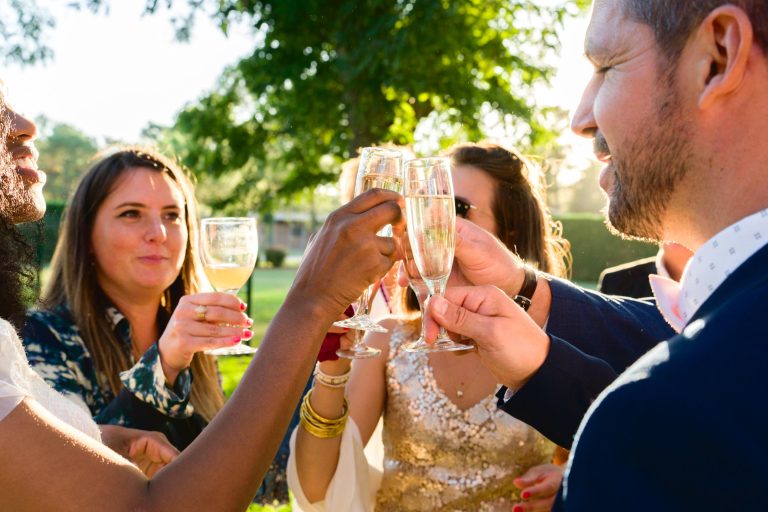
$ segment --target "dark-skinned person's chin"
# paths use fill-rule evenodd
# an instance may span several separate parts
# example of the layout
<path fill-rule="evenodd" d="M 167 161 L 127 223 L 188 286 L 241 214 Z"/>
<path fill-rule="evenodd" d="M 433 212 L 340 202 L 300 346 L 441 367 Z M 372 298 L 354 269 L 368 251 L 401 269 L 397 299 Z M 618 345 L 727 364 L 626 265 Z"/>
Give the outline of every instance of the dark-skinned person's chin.
<path fill-rule="evenodd" d="M 0 173 L 0 216 L 8 222 L 16 224 L 39 220 L 45 213 L 46 205 L 43 193 L 43 187 L 46 179 L 45 174 L 35 169 L 22 169 L 9 162 L 3 164 Z"/>

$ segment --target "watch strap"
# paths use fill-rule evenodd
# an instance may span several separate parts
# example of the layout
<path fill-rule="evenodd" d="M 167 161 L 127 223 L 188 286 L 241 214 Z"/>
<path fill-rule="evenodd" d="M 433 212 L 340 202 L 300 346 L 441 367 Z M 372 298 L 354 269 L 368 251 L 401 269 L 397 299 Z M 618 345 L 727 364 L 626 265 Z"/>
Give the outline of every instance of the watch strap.
<path fill-rule="evenodd" d="M 518 293 L 513 299 L 524 311 L 528 310 L 532 302 L 532 298 L 535 292 L 537 285 L 537 275 L 535 271 L 526 265 L 524 268 L 524 281 L 520 291 Z"/>

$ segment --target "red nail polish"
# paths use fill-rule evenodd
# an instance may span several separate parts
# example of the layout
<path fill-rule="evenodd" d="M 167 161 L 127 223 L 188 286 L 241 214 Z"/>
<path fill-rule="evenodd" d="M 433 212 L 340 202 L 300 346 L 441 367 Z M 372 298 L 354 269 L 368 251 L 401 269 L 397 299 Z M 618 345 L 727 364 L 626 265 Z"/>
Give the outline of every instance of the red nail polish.
<path fill-rule="evenodd" d="M 523 512 L 523 507 L 520 505 L 515 505 L 513 508 L 513 512 Z"/>
<path fill-rule="evenodd" d="M 527 491 L 526 491 L 521 494 L 522 499 L 526 500 L 530 498 L 531 497 L 531 493 Z"/>
<path fill-rule="evenodd" d="M 249 327 L 253 325 L 254 321 L 253 319 L 249 318 L 247 320 L 247 324 Z"/>
<path fill-rule="evenodd" d="M 243 338 L 248 339 L 252 338 L 253 334 L 254 333 L 250 330 L 247 329 L 243 331 Z"/>
<path fill-rule="evenodd" d="M 236 336 L 231 339 L 232 343 L 235 344 L 239 343 L 241 341 L 241 337 Z"/>
<path fill-rule="evenodd" d="M 241 302 L 240 305 L 240 309 L 241 311 L 245 311 L 247 308 L 247 304 L 243 302 Z"/>

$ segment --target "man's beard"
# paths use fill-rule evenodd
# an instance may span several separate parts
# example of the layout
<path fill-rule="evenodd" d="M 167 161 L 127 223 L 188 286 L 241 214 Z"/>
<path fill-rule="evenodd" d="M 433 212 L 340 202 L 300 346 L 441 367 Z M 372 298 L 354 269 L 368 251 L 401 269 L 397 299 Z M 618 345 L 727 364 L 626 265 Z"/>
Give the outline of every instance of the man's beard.
<path fill-rule="evenodd" d="M 626 145 L 628 149 L 612 153 L 611 162 L 613 177 L 613 186 L 609 193 L 607 212 L 607 225 L 611 231 L 624 237 L 644 240 L 661 241 L 663 236 L 663 220 L 673 193 L 687 173 L 692 155 L 690 144 L 688 140 L 688 125 L 684 122 L 673 83 L 665 80 L 666 88 L 660 95 L 655 119 L 651 119 L 646 130 Z M 599 133 L 595 142 L 596 148 L 606 144 Z"/>
<path fill-rule="evenodd" d="M 6 222 L 14 224 L 38 219 L 40 215 L 33 192 L 29 190 L 6 151 L 0 151 L 0 219 Z"/>
<path fill-rule="evenodd" d="M 25 217 L 26 205 L 31 205 L 29 194 L 21 177 L 16 169 L 15 164 L 9 151 L 6 142 L 11 125 L 11 120 L 2 104 L 0 108 L 0 220 L 6 224 L 15 224 L 20 217 Z M 0 96 L 0 105 L 3 100 Z"/>

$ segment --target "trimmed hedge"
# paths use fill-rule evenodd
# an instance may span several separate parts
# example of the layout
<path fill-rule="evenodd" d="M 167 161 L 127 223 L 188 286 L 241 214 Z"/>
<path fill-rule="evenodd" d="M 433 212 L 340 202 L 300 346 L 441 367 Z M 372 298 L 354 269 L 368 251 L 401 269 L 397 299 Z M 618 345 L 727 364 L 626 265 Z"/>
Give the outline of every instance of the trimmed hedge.
<path fill-rule="evenodd" d="M 272 265 L 273 268 L 281 268 L 287 255 L 287 253 L 284 249 L 276 247 L 268 247 L 265 251 L 265 260 Z"/>
<path fill-rule="evenodd" d="M 623 240 L 609 232 L 601 215 L 593 214 L 566 214 L 555 218 L 563 223 L 563 236 L 570 241 L 573 257 L 572 280 L 576 281 L 596 283 L 601 271 L 606 268 L 639 259 L 655 255 L 658 249 L 655 244 L 633 241 Z"/>

